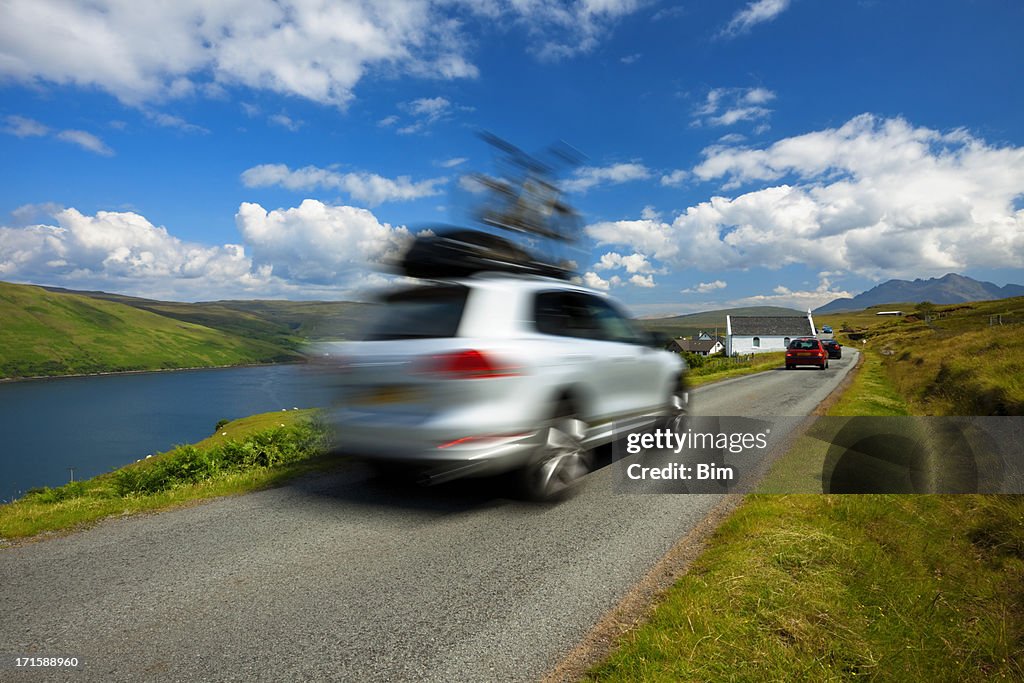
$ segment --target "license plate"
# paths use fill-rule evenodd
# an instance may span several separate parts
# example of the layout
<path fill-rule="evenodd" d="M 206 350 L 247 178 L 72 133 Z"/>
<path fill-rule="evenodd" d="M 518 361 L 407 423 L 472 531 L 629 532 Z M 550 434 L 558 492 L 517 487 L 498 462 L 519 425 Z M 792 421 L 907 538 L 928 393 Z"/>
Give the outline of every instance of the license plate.
<path fill-rule="evenodd" d="M 399 386 L 390 386 L 386 387 L 379 387 L 369 391 L 360 397 L 359 403 L 375 405 L 381 405 L 412 402 L 418 398 L 419 394 L 414 388 Z"/>

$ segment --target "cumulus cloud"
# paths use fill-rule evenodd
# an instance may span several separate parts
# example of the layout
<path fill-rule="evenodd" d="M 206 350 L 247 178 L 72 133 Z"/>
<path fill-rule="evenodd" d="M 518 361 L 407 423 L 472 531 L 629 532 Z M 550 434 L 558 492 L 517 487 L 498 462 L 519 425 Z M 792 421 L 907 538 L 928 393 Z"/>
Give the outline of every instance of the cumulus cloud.
<path fill-rule="evenodd" d="M 447 79 L 477 76 L 477 69 L 464 58 L 458 22 L 446 19 L 440 6 L 423 2 L 378 3 L 367 0 L 347 3 L 309 3 L 296 0 L 228 0 L 216 3 L 192 0 L 156 4 L 100 0 L 88 3 L 71 3 L 58 0 L 14 0 L 6 4 L 0 34 L 0 74 L 22 82 L 68 84 L 104 89 L 132 105 L 240 85 L 337 105 L 344 105 L 353 97 L 353 89 L 369 68 L 379 66 L 428 77 Z"/>
<path fill-rule="evenodd" d="M 240 235 L 239 244 L 207 245 L 182 240 L 138 213 L 100 211 L 90 217 L 73 208 L 63 209 L 50 205 L 27 205 L 16 211 L 21 218 L 38 217 L 43 210 L 52 209 L 50 220 L 18 227 L 0 226 L 0 279 L 55 284 L 76 288 L 112 290 L 146 296 L 191 300 L 242 297 L 290 296 L 297 298 L 351 295 L 381 278 L 366 267 L 394 255 L 411 238 L 407 228 L 382 223 L 368 210 L 307 200 L 295 208 L 268 210 L 257 204 L 243 202 L 234 218 Z"/>
<path fill-rule="evenodd" d="M 588 271 L 583 276 L 582 281 L 584 285 L 593 289 L 606 291 L 610 289 L 610 282 L 601 278 L 601 277 L 592 271 Z"/>
<path fill-rule="evenodd" d="M 960 129 L 944 133 L 911 125 L 902 119 L 882 119 L 862 114 L 842 126 L 780 140 L 764 149 L 711 146 L 692 174 L 701 180 L 724 180 L 728 189 L 755 182 L 763 187 L 732 197 L 715 196 L 688 208 L 671 222 L 653 219 L 596 223 L 585 229 L 601 245 L 624 245 L 667 263 L 706 270 L 761 267 L 776 268 L 799 263 L 819 270 L 852 272 L 871 278 L 938 274 L 968 268 L 1018 267 L 1024 260 L 1024 211 L 1015 207 L 1024 187 L 1024 147 L 996 147 Z"/>
<path fill-rule="evenodd" d="M 7 279 L 31 280 L 95 287 L 143 284 L 143 288 L 152 288 L 159 282 L 196 280 L 214 286 L 231 281 L 243 282 L 253 278 L 244 248 L 238 245 L 207 246 L 183 241 L 169 234 L 166 228 L 155 226 L 142 216 L 132 212 L 97 212 L 95 216 L 84 215 L 72 207 L 54 213 L 55 224 L 35 224 L 20 228 L 0 227 L 0 277 Z"/>
<path fill-rule="evenodd" d="M 821 275 L 817 286 L 812 290 L 793 290 L 781 285 L 775 286 L 771 295 L 756 295 L 730 301 L 730 305 L 737 306 L 762 306 L 766 305 L 781 306 L 800 309 L 813 309 L 830 302 L 837 298 L 847 298 L 855 295 L 845 290 L 835 288 L 827 276 Z"/>
<path fill-rule="evenodd" d="M 699 294 L 706 294 L 727 287 L 727 283 L 722 280 L 716 280 L 706 283 L 700 283 L 692 287 L 681 290 L 681 293 L 688 294 L 696 293 Z"/>
<path fill-rule="evenodd" d="M 591 50 L 618 19 L 639 9 L 642 0 L 582 0 L 568 4 L 513 0 L 454 2 L 352 0 L 344 3 L 295 0 L 179 0 L 165 4 L 98 0 L 86 3 L 60 0 L 11 0 L 4 4 L 4 20 L 0 25 L 0 76 L 24 83 L 68 85 L 101 89 L 134 106 L 197 94 L 222 95 L 227 87 L 242 86 L 339 106 L 349 104 L 359 83 L 369 72 L 399 74 L 443 80 L 474 78 L 479 72 L 466 53 L 473 44 L 466 29 L 482 17 L 526 31 L 539 57 L 556 59 Z"/>
<path fill-rule="evenodd" d="M 661 176 L 660 183 L 662 186 L 677 187 L 682 185 L 689 176 L 689 172 L 684 169 L 677 169 Z"/>
<path fill-rule="evenodd" d="M 730 126 L 742 121 L 755 121 L 766 118 L 770 115 L 772 110 L 763 105 L 776 98 L 775 93 L 762 87 L 753 88 L 717 88 L 710 90 L 702 104 L 694 111 L 693 126 Z"/>
<path fill-rule="evenodd" d="M 651 178 L 651 171 L 641 164 L 635 163 L 619 163 L 604 167 L 583 167 L 576 170 L 571 178 L 563 183 L 563 189 L 570 192 L 585 192 L 599 185 L 619 184 L 631 181 Z"/>
<path fill-rule="evenodd" d="M 406 227 L 396 227 L 380 222 L 369 210 L 346 206 L 333 206 L 307 198 L 298 207 L 268 211 L 256 203 L 243 203 L 235 216 L 236 226 L 244 241 L 252 250 L 253 262 L 256 267 L 269 266 L 274 274 L 291 281 L 325 284 L 336 282 L 346 274 L 365 265 L 396 256 L 411 237 Z"/>
<path fill-rule="evenodd" d="M 734 15 L 728 24 L 723 30 L 721 35 L 731 37 L 745 33 L 758 24 L 773 20 L 790 6 L 790 0 L 757 0 L 748 4 L 745 8 Z"/>
<path fill-rule="evenodd" d="M 594 266 L 594 270 L 624 269 L 629 273 L 649 273 L 653 270 L 651 265 L 643 254 L 637 253 L 627 256 L 614 252 L 609 252 L 602 255 L 599 261 Z"/>
<path fill-rule="evenodd" d="M 336 189 L 347 193 L 354 199 L 372 206 L 391 201 L 406 201 L 441 194 L 440 186 L 447 182 L 447 178 L 436 178 L 415 182 L 405 175 L 392 179 L 365 172 L 340 173 L 333 170 L 310 166 L 293 170 L 283 164 L 263 164 L 248 169 L 241 174 L 242 183 L 249 188 L 278 185 L 290 190 Z"/>

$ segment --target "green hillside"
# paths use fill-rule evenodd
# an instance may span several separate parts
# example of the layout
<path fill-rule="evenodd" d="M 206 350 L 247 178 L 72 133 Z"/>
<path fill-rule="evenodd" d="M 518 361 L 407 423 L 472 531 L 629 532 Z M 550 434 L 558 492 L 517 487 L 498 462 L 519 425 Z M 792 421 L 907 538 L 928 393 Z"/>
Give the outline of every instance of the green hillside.
<path fill-rule="evenodd" d="M 819 326 L 829 324 L 835 329 L 842 342 L 854 345 L 877 357 L 888 380 L 918 415 L 1024 415 L 1024 296 L 997 300 L 944 305 L 886 304 L 855 312 L 841 312 L 816 316 L 815 321 Z M 903 310 L 904 316 L 878 316 L 878 311 Z"/>
<path fill-rule="evenodd" d="M 76 294 L 124 304 L 177 319 L 202 325 L 250 338 L 260 339 L 287 346 L 295 346 L 304 340 L 352 339 L 372 308 L 371 304 L 348 302 L 265 300 L 231 300 L 191 303 L 159 301 L 97 291 L 78 291 L 46 286 L 47 291 Z"/>
<path fill-rule="evenodd" d="M 39 287 L 0 282 L 0 378 L 214 366 L 295 360 L 300 357 L 281 336 L 279 343 L 268 330 L 267 336 L 235 334 L 116 302 L 77 294 L 49 291 Z M 253 326 L 263 324 L 254 317 Z"/>
<path fill-rule="evenodd" d="M 702 331 L 714 334 L 717 327 L 719 335 L 724 337 L 726 332 L 726 315 L 739 316 L 795 316 L 806 315 L 806 311 L 772 306 L 758 306 L 716 310 L 666 318 L 648 319 L 640 321 L 645 328 L 652 331 L 659 331 L 674 337 L 690 337 Z"/>

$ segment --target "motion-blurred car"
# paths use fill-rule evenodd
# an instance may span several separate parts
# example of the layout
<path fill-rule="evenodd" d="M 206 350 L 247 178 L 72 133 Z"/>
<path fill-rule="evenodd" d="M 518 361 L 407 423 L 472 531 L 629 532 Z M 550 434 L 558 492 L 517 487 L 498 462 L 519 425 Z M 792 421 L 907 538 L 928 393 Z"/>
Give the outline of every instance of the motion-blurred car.
<path fill-rule="evenodd" d="M 822 344 L 825 349 L 829 359 L 842 359 L 842 350 L 841 345 L 833 339 L 828 340 L 822 340 Z"/>
<path fill-rule="evenodd" d="M 374 463 L 418 474 L 422 481 L 433 483 L 464 476 L 490 475 L 516 470 L 531 498 L 550 499 L 566 491 L 592 468 L 591 449 L 611 441 L 623 429 L 633 429 L 659 418 L 678 417 L 686 412 L 685 364 L 679 356 L 657 347 L 662 341 L 637 327 L 608 296 L 557 278 L 500 273 L 481 273 L 466 277 L 425 283 L 386 294 L 380 314 L 360 342 L 331 342 L 319 347 L 322 367 L 335 374 L 340 404 L 328 412 L 338 450 Z"/>
<path fill-rule="evenodd" d="M 785 357 L 785 366 L 787 370 L 796 368 L 801 365 L 812 365 L 824 370 L 828 367 L 828 358 L 827 353 L 821 341 L 814 337 L 800 337 L 792 340 L 787 349 Z"/>

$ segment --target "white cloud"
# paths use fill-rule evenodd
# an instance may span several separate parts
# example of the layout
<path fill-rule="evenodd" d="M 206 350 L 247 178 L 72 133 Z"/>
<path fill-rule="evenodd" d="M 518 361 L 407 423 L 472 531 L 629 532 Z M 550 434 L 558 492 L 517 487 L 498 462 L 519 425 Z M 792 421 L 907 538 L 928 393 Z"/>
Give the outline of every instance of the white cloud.
<path fill-rule="evenodd" d="M 633 163 L 621 163 L 603 167 L 583 167 L 576 170 L 571 178 L 563 183 L 563 189 L 570 192 L 585 192 L 599 185 L 618 184 L 636 180 L 643 180 L 651 177 L 651 173 L 643 164 Z"/>
<path fill-rule="evenodd" d="M 178 129 L 184 132 L 193 133 L 208 134 L 210 131 L 204 127 L 191 123 L 180 117 L 147 109 L 143 112 L 147 119 L 159 126 Z"/>
<path fill-rule="evenodd" d="M 464 157 L 457 157 L 445 160 L 438 163 L 439 166 L 445 168 L 452 168 L 460 165 L 466 162 L 468 159 Z"/>
<path fill-rule="evenodd" d="M 721 35 L 734 36 L 747 32 L 754 26 L 774 19 L 788 8 L 791 0 L 755 0 L 734 16 L 723 30 Z"/>
<path fill-rule="evenodd" d="M 53 211 L 50 220 L 19 227 L 0 227 L 0 278 L 13 281 L 40 282 L 78 288 L 124 292 L 144 296 L 189 300 L 240 297 L 288 296 L 298 298 L 349 296 L 383 277 L 369 270 L 367 266 L 392 256 L 411 238 L 407 229 L 380 222 L 370 211 L 348 206 L 334 206 L 307 199 L 298 207 L 268 211 L 258 204 L 242 203 L 235 217 L 241 243 L 215 246 L 184 241 L 137 213 L 99 211 L 93 217 L 74 210 L 42 205 L 20 207 L 18 212 L 25 217 L 35 217 L 48 208 Z"/>
<path fill-rule="evenodd" d="M 532 40 L 535 56 L 546 61 L 556 61 L 592 51 L 602 38 L 619 19 L 636 11 L 648 3 L 643 0 L 580 0 L 571 3 L 547 2 L 536 0 L 508 0 L 508 10 L 519 18 L 518 23 L 525 26 Z"/>
<path fill-rule="evenodd" d="M 656 286 L 651 275 L 641 275 L 637 274 L 629 278 L 629 282 L 634 285 L 644 288 L 653 288 Z"/>
<path fill-rule="evenodd" d="M 735 300 L 728 302 L 733 306 L 760 306 L 769 305 L 789 307 L 803 310 L 816 308 L 832 301 L 837 298 L 847 298 L 855 295 L 845 290 L 835 289 L 828 277 L 821 276 L 817 287 L 812 290 L 794 291 L 782 285 L 775 286 L 771 295 L 756 295 Z"/>
<path fill-rule="evenodd" d="M 242 183 L 249 188 L 278 185 L 290 190 L 336 189 L 347 193 L 354 199 L 372 206 L 386 202 L 411 200 L 441 194 L 440 186 L 447 182 L 447 178 L 436 178 L 413 182 L 407 175 L 392 179 L 365 172 L 339 173 L 333 170 L 310 166 L 292 170 L 284 164 L 263 164 L 248 169 L 241 174 Z"/>
<path fill-rule="evenodd" d="M 627 55 L 620 58 L 620 62 L 627 65 L 631 65 L 635 63 L 641 59 L 642 55 L 641 53 L 636 53 Z"/>
<path fill-rule="evenodd" d="M 20 138 L 52 136 L 59 140 L 73 144 L 92 152 L 105 156 L 112 156 L 115 152 L 109 147 L 97 136 L 89 132 L 71 129 L 58 131 L 54 131 L 47 126 L 35 120 L 17 115 L 10 115 L 5 117 L 6 126 L 4 127 L 3 132 Z"/>
<path fill-rule="evenodd" d="M 134 106 L 193 95 L 223 96 L 227 87 L 242 86 L 339 106 L 349 104 L 359 83 L 370 72 L 446 80 L 478 77 L 479 73 L 467 53 L 476 43 L 467 31 L 483 19 L 496 26 L 520 28 L 527 33 L 538 57 L 556 59 L 590 51 L 618 19 L 641 8 L 643 0 L 579 0 L 566 4 L 531 0 L 459 1 L 430 2 L 425 0 L 321 2 L 302 0 L 181 0 L 159 3 L 95 0 L 87 3 L 58 0 L 10 0 L 4 3 L 4 20 L 0 26 L 0 77 L 28 84 L 72 85 L 103 90 Z"/>
<path fill-rule="evenodd" d="M 186 242 L 170 235 L 165 228 L 155 226 L 138 213 L 98 211 L 95 216 L 84 215 L 72 207 L 55 212 L 56 225 L 36 224 L 20 228 L 0 227 L 0 275 L 5 278 L 88 287 L 126 287 L 136 290 L 152 291 L 171 281 L 185 283 L 178 290 L 201 294 L 203 286 L 193 287 L 188 283 L 195 281 L 213 287 L 253 277 L 243 247 L 229 244 L 215 247 Z"/>
<path fill-rule="evenodd" d="M 715 281 L 704 283 L 700 283 L 692 287 L 681 290 L 681 293 L 688 294 L 696 293 L 699 294 L 706 294 L 727 287 L 727 283 L 722 280 L 713 280 Z"/>
<path fill-rule="evenodd" d="M 689 176 L 689 172 L 683 169 L 676 169 L 669 173 L 662 176 L 659 183 L 663 186 L 677 187 L 683 184 Z"/>
<path fill-rule="evenodd" d="M 637 253 L 627 256 L 614 252 L 608 252 L 601 256 L 600 260 L 594 265 L 594 270 L 604 270 L 624 268 L 628 273 L 649 273 L 653 270 L 651 265 L 643 254 Z"/>
<path fill-rule="evenodd" d="M 397 115 L 390 115 L 380 120 L 379 120 L 377 125 L 381 127 L 389 127 L 393 125 L 398 122 L 399 118 Z"/>
<path fill-rule="evenodd" d="M 593 289 L 608 291 L 610 289 L 610 285 L 609 281 L 603 279 L 598 275 L 591 271 L 589 271 L 583 275 L 583 283 L 584 285 Z"/>
<path fill-rule="evenodd" d="M 268 211 L 256 203 L 242 203 L 235 218 L 236 225 L 246 244 L 251 248 L 254 266 L 270 266 L 274 274 L 289 281 L 310 282 L 326 285 L 337 282 L 347 274 L 362 268 L 368 263 L 380 262 L 389 257 L 395 257 L 411 236 L 405 227 L 396 227 L 380 222 L 369 210 L 346 206 L 333 206 L 307 198 L 298 207 Z"/>
<path fill-rule="evenodd" d="M 296 96 L 327 104 L 344 105 L 353 97 L 353 89 L 369 68 L 384 67 L 425 77 L 445 79 L 475 77 L 478 70 L 464 58 L 459 23 L 444 16 L 444 6 L 423 2 L 380 3 L 367 0 L 343 3 L 316 3 L 297 0 L 226 0 L 216 3 L 194 0 L 158 4 L 104 0 L 75 4 L 58 0 L 13 0 L 5 5 L 4 20 L 0 26 L 0 74 L 21 82 L 67 84 L 104 89 L 129 104 L 140 104 L 238 85 Z"/>
<path fill-rule="evenodd" d="M 693 125 L 726 126 L 733 125 L 741 121 L 756 121 L 768 117 L 772 111 L 763 105 L 776 98 L 775 93 L 762 87 L 753 88 L 716 88 L 709 91 L 704 102 L 695 111 Z"/>
<path fill-rule="evenodd" d="M 411 101 L 406 105 L 409 112 L 415 116 L 422 116 L 432 123 L 451 109 L 451 102 L 445 98 L 440 96 L 432 98 L 422 98 Z"/>
<path fill-rule="evenodd" d="M 71 143 L 103 156 L 111 156 L 115 153 L 101 139 L 94 135 L 85 131 L 77 130 L 64 130 L 56 133 L 55 137 L 62 141 Z"/>
<path fill-rule="evenodd" d="M 10 115 L 5 117 L 6 125 L 3 132 L 22 138 L 44 136 L 49 133 L 49 128 L 43 124 L 32 119 L 16 115 Z"/>
<path fill-rule="evenodd" d="M 585 231 L 602 245 L 623 245 L 672 264 L 706 270 L 759 267 L 778 268 L 799 262 L 819 270 L 852 272 L 871 278 L 927 275 L 971 268 L 1018 267 L 1024 260 L 1024 212 L 1013 204 L 1024 189 L 1024 147 L 994 147 L 960 129 L 945 133 L 912 126 L 905 121 L 861 115 L 841 127 L 783 139 L 764 149 L 710 147 L 692 174 L 703 180 L 725 179 L 727 188 L 756 182 L 766 186 L 732 197 L 715 196 L 688 208 L 671 222 L 649 219 L 600 223 L 588 226 Z"/>
<path fill-rule="evenodd" d="M 284 114 L 276 114 L 268 117 L 268 121 L 276 125 L 283 127 L 292 132 L 296 132 L 304 125 L 304 121 L 293 119 Z"/>

